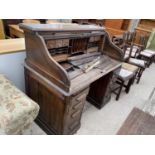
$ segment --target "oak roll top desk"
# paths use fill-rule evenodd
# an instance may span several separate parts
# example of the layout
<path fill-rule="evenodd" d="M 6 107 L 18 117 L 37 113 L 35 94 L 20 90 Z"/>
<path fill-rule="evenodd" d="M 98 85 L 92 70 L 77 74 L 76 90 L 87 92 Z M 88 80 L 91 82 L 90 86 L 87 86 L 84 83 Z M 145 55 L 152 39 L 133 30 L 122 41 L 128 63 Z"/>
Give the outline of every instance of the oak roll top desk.
<path fill-rule="evenodd" d="M 65 24 L 20 24 L 20 28 L 24 30 L 26 50 L 25 69 L 26 93 L 40 105 L 40 112 L 36 120 L 36 121 L 40 127 L 49 134 L 74 134 L 80 127 L 80 122 L 83 109 L 86 99 L 97 107 L 102 108 L 110 99 L 111 94 L 110 89 L 111 79 L 113 75 L 113 72 L 119 70 L 123 57 L 122 51 L 111 42 L 108 35 L 102 27 L 91 25 Z"/>

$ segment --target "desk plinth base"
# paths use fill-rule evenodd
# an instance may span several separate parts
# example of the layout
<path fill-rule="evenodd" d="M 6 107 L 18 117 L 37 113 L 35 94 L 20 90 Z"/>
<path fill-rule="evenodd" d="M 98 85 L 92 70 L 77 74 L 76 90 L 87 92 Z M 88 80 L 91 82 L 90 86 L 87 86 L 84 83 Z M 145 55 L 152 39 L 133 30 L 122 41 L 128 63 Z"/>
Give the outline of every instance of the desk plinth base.
<path fill-rule="evenodd" d="M 113 75 L 113 72 L 111 72 L 109 73 L 103 77 L 94 82 L 90 85 L 90 88 L 89 93 L 87 97 L 87 101 L 94 105 L 95 106 L 100 109 L 111 99 L 110 83 Z"/>

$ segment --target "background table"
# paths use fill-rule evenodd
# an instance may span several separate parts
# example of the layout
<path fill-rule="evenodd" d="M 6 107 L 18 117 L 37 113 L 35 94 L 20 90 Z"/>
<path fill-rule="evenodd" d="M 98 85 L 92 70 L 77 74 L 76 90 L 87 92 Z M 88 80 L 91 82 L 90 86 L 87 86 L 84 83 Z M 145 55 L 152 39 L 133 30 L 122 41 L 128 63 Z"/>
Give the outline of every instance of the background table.
<path fill-rule="evenodd" d="M 154 135 L 155 133 L 155 118 L 149 114 L 137 108 L 134 108 L 120 129 L 117 134 L 120 135 Z"/>
<path fill-rule="evenodd" d="M 19 37 L 17 38 L 23 38 L 24 37 L 24 33 L 22 29 L 19 28 L 19 25 L 9 25 L 10 36 L 13 38 Z"/>

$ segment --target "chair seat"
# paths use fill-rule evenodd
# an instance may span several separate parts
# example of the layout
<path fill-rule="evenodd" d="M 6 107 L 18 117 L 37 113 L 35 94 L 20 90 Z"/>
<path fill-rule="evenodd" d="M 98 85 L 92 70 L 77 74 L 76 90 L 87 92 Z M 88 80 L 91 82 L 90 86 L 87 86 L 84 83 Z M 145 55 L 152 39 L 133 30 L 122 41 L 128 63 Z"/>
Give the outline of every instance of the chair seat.
<path fill-rule="evenodd" d="M 142 52 L 150 53 L 154 55 L 155 55 L 155 51 L 148 49 L 146 49 Z"/>
<path fill-rule="evenodd" d="M 134 73 L 131 71 L 127 70 L 123 68 L 121 68 L 120 72 L 116 73 L 116 75 L 120 78 L 125 81 L 128 80 L 134 76 Z"/>
<path fill-rule="evenodd" d="M 125 63 L 122 63 L 122 68 L 132 72 L 135 73 L 138 71 L 139 67 L 136 66 L 128 63 L 123 62 Z"/>
<path fill-rule="evenodd" d="M 148 58 L 152 58 L 154 55 L 154 54 L 144 51 L 143 50 L 140 54 L 140 55 Z"/>
<path fill-rule="evenodd" d="M 140 60 L 135 58 L 130 58 L 129 60 L 129 64 L 130 63 L 139 67 L 145 68 L 145 61 L 144 60 Z"/>
<path fill-rule="evenodd" d="M 20 134 L 31 125 L 34 120 L 38 114 L 39 110 L 39 106 L 33 101 L 18 89 L 3 75 L 0 74 L 0 134 Z"/>

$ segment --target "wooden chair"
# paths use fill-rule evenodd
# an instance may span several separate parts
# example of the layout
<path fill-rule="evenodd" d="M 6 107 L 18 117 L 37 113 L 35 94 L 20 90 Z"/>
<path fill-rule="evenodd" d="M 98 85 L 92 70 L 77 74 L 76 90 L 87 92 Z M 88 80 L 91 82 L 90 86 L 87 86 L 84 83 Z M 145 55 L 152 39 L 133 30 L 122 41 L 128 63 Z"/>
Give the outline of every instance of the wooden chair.
<path fill-rule="evenodd" d="M 25 19 L 21 22 L 25 23 L 38 24 L 40 24 L 40 21 L 39 20 L 29 19 Z"/>
<path fill-rule="evenodd" d="M 123 39 L 122 44 L 118 47 L 121 48 L 123 51 L 124 55 L 124 59 L 126 62 L 129 58 L 130 53 L 131 51 L 131 57 L 135 57 L 135 56 L 138 51 L 136 48 L 132 49 L 132 52 L 131 49 L 131 45 L 133 44 L 134 36 L 135 38 L 135 33 L 133 32 L 125 32 L 123 35 Z"/>
<path fill-rule="evenodd" d="M 116 100 L 119 100 L 120 95 L 123 87 L 125 87 L 125 92 L 128 93 L 129 93 L 131 85 L 135 82 L 134 81 L 135 77 L 138 70 L 138 67 L 135 66 L 127 63 L 123 63 L 120 72 L 116 72 L 114 76 L 113 82 L 113 86 L 112 91 L 115 95 L 116 93 Z"/>
<path fill-rule="evenodd" d="M 148 35 L 138 34 L 135 33 L 134 37 L 133 35 L 133 42 L 132 40 L 131 46 L 132 46 L 131 57 L 134 58 L 138 58 L 143 60 L 146 61 L 146 65 L 148 68 L 151 64 L 155 55 L 155 53 L 153 53 L 153 52 L 149 50 L 145 50 L 146 48 L 149 37 Z M 125 52 L 129 54 L 130 53 L 130 49 L 131 47 L 130 47 L 127 48 L 128 52 Z"/>
<path fill-rule="evenodd" d="M 129 60 L 128 58 L 127 62 L 138 67 L 139 68 L 136 76 L 137 82 L 138 83 L 139 83 L 143 73 L 146 67 L 146 62 L 143 60 L 141 60 L 137 58 L 133 58 L 131 57 L 132 47 L 131 48 L 129 56 Z"/>
<path fill-rule="evenodd" d="M 154 59 L 155 55 L 155 52 L 152 51 L 148 49 L 146 49 L 147 44 L 149 37 L 147 36 L 143 36 L 142 38 L 142 42 L 141 40 L 143 47 L 144 48 L 142 48 L 139 56 L 141 60 L 142 59 L 145 60 L 147 63 L 147 67 L 149 67 L 152 63 Z"/>
<path fill-rule="evenodd" d="M 124 34 L 123 41 L 124 39 L 123 43 L 122 47 L 121 47 L 123 51 L 124 55 L 124 61 L 128 63 L 132 64 L 138 67 L 139 69 L 136 76 L 137 82 L 138 84 L 141 78 L 142 74 L 146 67 L 146 63 L 145 61 L 138 58 L 139 57 L 134 55 L 138 55 L 140 52 L 142 46 L 138 44 L 135 44 L 134 42 L 135 38 L 135 34 L 134 32 L 130 33 L 132 32 L 125 32 Z"/>
<path fill-rule="evenodd" d="M 128 52 L 128 55 L 131 51 L 131 56 L 133 58 L 141 59 L 145 61 L 146 62 L 146 66 L 149 67 L 153 60 L 153 55 L 154 57 L 155 53 L 150 53 L 146 51 L 145 50 L 147 43 L 147 42 L 149 38 L 147 35 L 143 35 L 139 34 L 138 37 L 136 37 L 133 38 L 133 42 L 131 43 L 131 47 L 129 47 L 127 48 Z M 135 38 L 136 38 L 137 43 L 135 43 Z M 130 51 L 130 49 L 131 49 L 133 50 Z"/>
<path fill-rule="evenodd" d="M 128 55 L 129 58 L 129 54 L 132 58 L 136 58 L 139 54 L 141 49 L 141 45 L 139 44 L 135 44 L 136 33 L 134 32 L 127 32 L 127 37 L 126 38 L 125 45 L 128 45 L 126 49 L 125 54 Z M 132 50 L 131 48 L 132 46 Z"/>

